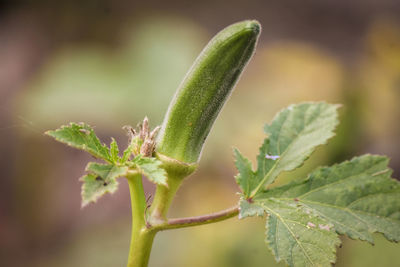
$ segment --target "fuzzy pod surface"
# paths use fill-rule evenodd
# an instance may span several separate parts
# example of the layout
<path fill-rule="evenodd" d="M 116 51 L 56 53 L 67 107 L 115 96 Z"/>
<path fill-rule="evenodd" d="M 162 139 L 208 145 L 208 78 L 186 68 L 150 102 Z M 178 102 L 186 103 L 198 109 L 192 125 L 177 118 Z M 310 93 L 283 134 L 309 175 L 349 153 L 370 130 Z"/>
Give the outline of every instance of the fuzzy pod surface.
<path fill-rule="evenodd" d="M 174 159 L 188 163 L 194 163 L 198 161 L 205 141 L 215 120 L 252 55 L 253 55 L 261 28 L 260 24 L 253 20 L 246 20 L 229 26 L 221 31 L 207 44 L 190 69 L 177 90 L 164 119 L 161 130 L 158 136 L 156 151 Z"/>

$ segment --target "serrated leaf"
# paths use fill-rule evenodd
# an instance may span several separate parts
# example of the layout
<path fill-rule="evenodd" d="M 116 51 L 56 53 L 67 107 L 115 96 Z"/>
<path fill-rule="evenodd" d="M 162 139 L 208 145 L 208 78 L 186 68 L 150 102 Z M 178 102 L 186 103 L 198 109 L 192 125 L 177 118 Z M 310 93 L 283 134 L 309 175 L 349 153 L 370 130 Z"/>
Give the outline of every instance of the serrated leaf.
<path fill-rule="evenodd" d="M 67 126 L 60 126 L 62 127 L 53 131 L 47 131 L 46 134 L 54 138 L 58 141 L 68 145 L 72 147 L 80 149 L 88 152 L 94 156 L 94 157 L 102 159 L 107 161 L 112 162 L 107 146 L 101 143 L 90 126 L 86 124 L 81 124 L 71 123 Z"/>
<path fill-rule="evenodd" d="M 134 147 L 134 146 L 131 142 L 125 150 L 124 149 L 123 155 L 120 161 L 122 162 L 120 163 L 126 163 L 129 159 L 132 154 Z"/>
<path fill-rule="evenodd" d="M 255 216 L 263 216 L 265 213 L 265 211 L 263 207 L 254 203 L 252 200 L 250 202 L 249 200 L 242 197 L 239 202 L 239 219 Z"/>
<path fill-rule="evenodd" d="M 320 168 L 311 173 L 306 180 L 292 183 L 261 192 L 251 199 L 242 198 L 240 202 L 240 218 L 251 216 L 261 216 L 265 212 L 269 215 L 267 225 L 267 240 L 277 259 L 283 259 L 291 266 L 328 266 L 333 259 L 324 243 L 337 245 L 336 241 L 321 234 L 334 231 L 340 234 L 345 234 L 352 238 L 356 238 L 373 242 L 372 233 L 377 232 L 383 233 L 389 241 L 400 241 L 400 183 L 390 177 L 391 171 L 388 167 L 388 158 L 380 156 L 365 155 L 345 162 L 328 167 Z M 300 248 L 299 240 L 306 244 Z M 319 244 L 320 239 L 324 242 Z M 307 230 L 304 228 L 305 222 Z M 317 229 L 321 233 L 316 233 Z"/>
<path fill-rule="evenodd" d="M 96 202 L 98 198 L 102 196 L 107 193 L 113 193 L 117 190 L 118 186 L 117 180 L 113 180 L 107 184 L 103 184 L 105 182 L 100 179 L 98 179 L 98 176 L 94 174 L 88 174 L 84 176 L 79 179 L 83 182 L 81 193 L 82 197 L 82 207 L 84 207 L 90 203 L 92 202 Z"/>
<path fill-rule="evenodd" d="M 293 199 L 289 201 L 272 198 L 257 200 L 251 203 L 245 199 L 241 199 L 240 206 L 240 218 L 251 216 L 261 216 L 266 213 L 267 214 L 266 229 L 266 242 L 278 262 L 283 260 L 290 266 L 331 266 L 335 261 L 336 246 L 340 245 L 340 241 L 334 229 L 333 225 L 323 218 L 319 217 L 316 213 L 297 204 Z"/>
<path fill-rule="evenodd" d="M 110 144 L 110 156 L 113 162 L 116 163 L 118 162 L 119 158 L 119 149 L 117 144 L 114 138 L 112 138 L 112 142 Z"/>
<path fill-rule="evenodd" d="M 327 221 L 311 213 L 300 212 L 298 207 L 270 199 L 261 204 L 264 209 L 268 214 L 266 226 L 266 241 L 268 246 L 274 254 L 277 261 L 284 260 L 290 266 L 331 266 L 335 261 L 336 246 L 340 244 L 339 238 Z"/>
<path fill-rule="evenodd" d="M 239 173 L 235 178 L 237 183 L 246 197 L 247 198 L 251 192 L 252 187 L 253 188 L 257 185 L 257 181 L 255 175 L 255 173 L 253 172 L 250 160 L 246 158 L 241 154 L 239 150 L 235 148 L 234 150 L 235 164 L 236 168 L 238 169 Z"/>
<path fill-rule="evenodd" d="M 274 182 L 277 176 L 284 171 L 289 171 L 301 166 L 314 150 L 319 145 L 323 144 L 334 135 L 333 131 L 338 122 L 337 117 L 337 111 L 338 105 L 334 105 L 321 102 L 319 103 L 307 103 L 292 105 L 278 113 L 270 125 L 266 125 L 264 131 L 270 136 L 264 142 L 257 157 L 258 165 L 256 173 L 256 177 L 257 184 L 252 190 L 250 197 L 253 197 L 266 186 Z"/>
<path fill-rule="evenodd" d="M 139 172 L 146 176 L 152 183 L 167 185 L 167 174 L 165 170 L 161 167 L 162 163 L 162 162 L 155 158 L 143 157 L 141 155 L 137 155 L 132 161 L 132 162 L 135 166 Z"/>
<path fill-rule="evenodd" d="M 345 234 L 354 239 L 356 238 L 373 242 L 372 233 L 377 232 L 383 233 L 388 240 L 395 241 L 400 241 L 400 183 L 390 177 L 392 171 L 387 167 L 388 159 L 382 156 L 365 155 L 330 167 L 320 168 L 313 172 L 305 181 L 293 183 L 270 190 L 258 196 L 256 202 L 271 198 L 292 202 L 294 198 L 298 204 L 315 212 L 334 225 L 338 233 Z"/>
<path fill-rule="evenodd" d="M 118 166 L 110 164 L 100 164 L 91 162 L 87 165 L 86 169 L 89 173 L 81 178 L 81 181 L 83 181 L 82 190 L 82 208 L 91 202 L 96 202 L 98 198 L 102 196 L 107 193 L 113 193 L 117 190 L 118 186 L 117 178 L 126 175 L 129 167 L 123 166 Z"/>
<path fill-rule="evenodd" d="M 123 176 L 127 174 L 128 168 L 127 166 L 119 166 L 111 164 L 101 164 L 93 162 L 89 162 L 87 166 L 86 167 L 86 171 L 96 174 L 102 178 L 107 182 L 111 180 L 111 179 L 115 179 L 119 177 Z"/>

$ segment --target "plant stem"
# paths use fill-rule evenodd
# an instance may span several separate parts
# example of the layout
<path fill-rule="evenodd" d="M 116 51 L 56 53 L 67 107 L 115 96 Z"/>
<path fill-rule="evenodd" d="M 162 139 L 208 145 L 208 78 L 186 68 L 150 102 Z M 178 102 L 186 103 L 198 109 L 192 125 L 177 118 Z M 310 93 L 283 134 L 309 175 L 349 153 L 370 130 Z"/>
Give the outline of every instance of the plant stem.
<path fill-rule="evenodd" d="M 207 224 L 214 223 L 228 219 L 238 215 L 239 211 L 239 206 L 235 206 L 228 209 L 214 213 L 200 216 L 181 218 L 169 219 L 166 223 L 158 225 L 154 225 L 153 228 L 154 230 L 159 231 L 173 229 L 189 227 Z"/>
<path fill-rule="evenodd" d="M 176 193 L 181 184 L 183 179 L 181 177 L 177 177 L 170 174 L 168 176 L 168 187 L 161 185 L 157 185 L 155 194 L 154 199 L 152 203 L 150 211 L 151 216 L 151 224 L 154 225 L 166 222 L 166 218 L 169 208 Z"/>
<path fill-rule="evenodd" d="M 238 206 L 215 213 L 201 216 L 167 220 L 167 214 L 172 201 L 184 178 L 195 170 L 196 165 L 189 165 L 173 160 L 163 158 L 164 166 L 167 170 L 168 178 L 168 186 L 161 185 L 157 185 L 155 195 L 151 207 L 146 216 L 146 209 L 147 205 L 143 188 L 141 175 L 138 173 L 133 173 L 127 176 L 131 196 L 132 218 L 132 232 L 130 249 L 128 261 L 128 267 L 146 267 L 148 263 L 153 241 L 155 236 L 158 231 L 188 227 L 212 223 L 228 219 L 238 214 L 239 210 Z"/>
<path fill-rule="evenodd" d="M 146 267 L 148 263 L 153 241 L 156 233 L 157 232 L 147 228 L 145 218 L 146 201 L 142 183 L 142 178 L 140 174 L 136 173 L 127 176 L 130 192 L 131 197 L 132 219 L 132 226 L 131 241 L 128 262 L 127 267 Z"/>

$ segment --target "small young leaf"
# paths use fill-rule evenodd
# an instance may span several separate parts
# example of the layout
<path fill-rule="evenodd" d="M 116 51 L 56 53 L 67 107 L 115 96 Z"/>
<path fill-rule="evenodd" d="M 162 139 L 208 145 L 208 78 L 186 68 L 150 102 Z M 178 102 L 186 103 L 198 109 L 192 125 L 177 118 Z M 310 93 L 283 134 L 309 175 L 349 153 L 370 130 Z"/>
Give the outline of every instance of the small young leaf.
<path fill-rule="evenodd" d="M 123 176 L 127 174 L 128 168 L 127 166 L 118 166 L 110 164 L 102 164 L 91 162 L 86 166 L 86 171 L 93 173 L 99 176 L 104 179 L 104 181 L 108 182 L 112 179 L 115 179 L 119 177 Z"/>
<path fill-rule="evenodd" d="M 53 131 L 48 131 L 44 133 L 54 138 L 58 141 L 68 145 L 72 147 L 80 149 L 88 152 L 97 158 L 105 160 L 111 163 L 112 161 L 109 152 L 108 148 L 103 144 L 99 140 L 90 126 L 86 124 L 82 124 L 70 123 L 70 125 L 62 127 Z"/>
<path fill-rule="evenodd" d="M 102 196 L 106 193 L 113 193 L 117 190 L 118 186 L 118 181 L 117 183 L 116 178 L 126 175 L 129 167 L 123 166 L 119 166 L 108 164 L 100 164 L 91 162 L 87 165 L 86 170 L 90 173 L 80 178 L 84 183 L 82 186 L 82 208 L 91 202 L 96 202 L 98 198 Z"/>
<path fill-rule="evenodd" d="M 255 173 L 253 172 L 250 160 L 246 158 L 241 154 L 239 150 L 235 148 L 234 150 L 235 162 L 236 168 L 238 169 L 239 173 L 235 178 L 237 183 L 242 190 L 243 193 L 246 198 L 248 198 L 250 193 L 251 193 L 251 189 L 257 186 L 257 182 L 258 182 L 255 176 Z"/>
<path fill-rule="evenodd" d="M 82 207 L 84 207 L 90 203 L 91 202 L 96 202 L 98 198 L 102 196 L 107 193 L 113 193 L 117 190 L 118 186 L 118 182 L 115 179 L 110 181 L 108 184 L 105 184 L 104 181 L 94 174 L 88 174 L 79 179 L 83 182 L 81 194 L 82 196 Z"/>
<path fill-rule="evenodd" d="M 132 161 L 132 162 L 136 168 L 152 182 L 158 184 L 167 185 L 167 176 L 166 172 L 161 166 L 162 162 L 155 158 L 143 157 L 141 155 L 137 155 Z"/>
<path fill-rule="evenodd" d="M 117 144 L 114 138 L 112 138 L 112 142 L 110 144 L 110 156 L 113 162 L 116 163 L 118 162 L 119 158 L 119 149 Z"/>
<path fill-rule="evenodd" d="M 120 161 L 123 164 L 127 162 L 132 154 L 134 148 L 134 144 L 130 143 L 126 149 L 124 150 L 123 155 Z"/>

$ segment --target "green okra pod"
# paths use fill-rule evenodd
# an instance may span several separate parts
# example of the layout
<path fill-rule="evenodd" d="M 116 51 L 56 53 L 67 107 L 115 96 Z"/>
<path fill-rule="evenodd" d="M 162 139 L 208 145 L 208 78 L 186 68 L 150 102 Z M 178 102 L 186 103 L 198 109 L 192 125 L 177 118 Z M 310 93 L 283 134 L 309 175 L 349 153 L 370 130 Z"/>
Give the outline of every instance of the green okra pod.
<path fill-rule="evenodd" d="M 231 25 L 220 32 L 211 40 L 198 57 L 180 85 L 170 105 L 158 137 L 156 151 L 174 159 L 188 163 L 194 163 L 198 161 L 203 145 L 214 122 L 220 111 L 230 94 L 244 68 L 253 54 L 261 28 L 259 22 L 252 20 L 248 20 Z"/>

